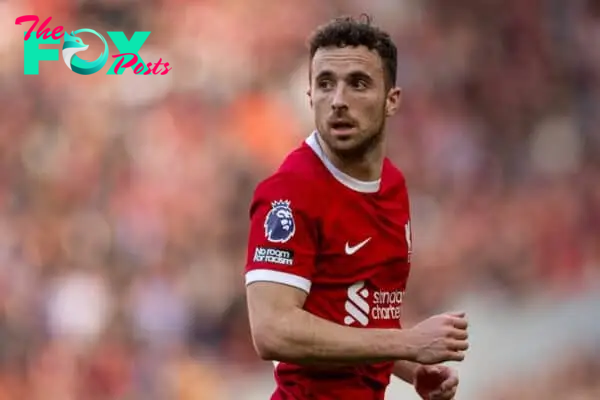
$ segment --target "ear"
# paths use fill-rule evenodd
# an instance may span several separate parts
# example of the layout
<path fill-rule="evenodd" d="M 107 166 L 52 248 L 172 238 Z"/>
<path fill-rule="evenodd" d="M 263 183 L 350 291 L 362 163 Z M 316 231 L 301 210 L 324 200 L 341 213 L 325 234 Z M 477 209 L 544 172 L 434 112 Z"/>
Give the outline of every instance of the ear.
<path fill-rule="evenodd" d="M 388 91 L 386 102 L 386 116 L 390 117 L 394 115 L 398 110 L 400 106 L 401 98 L 401 88 L 395 87 Z"/>
<path fill-rule="evenodd" d="M 308 87 L 306 93 L 307 97 L 308 95 L 310 107 L 313 108 L 312 90 L 312 67 L 310 64 L 308 67 Z M 312 64 L 312 59 L 311 62 Z"/>
<path fill-rule="evenodd" d="M 313 103 L 311 91 L 310 87 L 309 87 L 306 92 L 306 96 L 307 95 L 309 99 L 309 103 L 311 108 L 313 107 Z"/>

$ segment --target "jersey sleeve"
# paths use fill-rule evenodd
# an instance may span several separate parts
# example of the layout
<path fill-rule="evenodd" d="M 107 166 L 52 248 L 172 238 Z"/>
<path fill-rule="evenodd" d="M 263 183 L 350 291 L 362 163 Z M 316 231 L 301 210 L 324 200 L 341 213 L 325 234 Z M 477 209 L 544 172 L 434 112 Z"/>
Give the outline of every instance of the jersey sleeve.
<path fill-rule="evenodd" d="M 250 209 L 250 227 L 245 274 L 246 285 L 260 281 L 280 283 L 295 287 L 309 293 L 311 286 L 315 260 L 317 238 L 315 208 L 311 203 L 311 196 L 307 186 L 289 177 L 276 175 L 258 185 Z"/>

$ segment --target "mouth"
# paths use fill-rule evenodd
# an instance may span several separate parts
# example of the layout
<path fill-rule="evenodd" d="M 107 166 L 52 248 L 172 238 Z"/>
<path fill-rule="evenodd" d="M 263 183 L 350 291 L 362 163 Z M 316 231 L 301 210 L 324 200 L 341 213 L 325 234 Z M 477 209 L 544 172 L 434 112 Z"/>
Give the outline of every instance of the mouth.
<path fill-rule="evenodd" d="M 333 134 L 337 136 L 344 136 L 350 134 L 356 127 L 356 125 L 349 121 L 341 120 L 339 121 L 334 121 L 330 123 L 330 127 Z"/>

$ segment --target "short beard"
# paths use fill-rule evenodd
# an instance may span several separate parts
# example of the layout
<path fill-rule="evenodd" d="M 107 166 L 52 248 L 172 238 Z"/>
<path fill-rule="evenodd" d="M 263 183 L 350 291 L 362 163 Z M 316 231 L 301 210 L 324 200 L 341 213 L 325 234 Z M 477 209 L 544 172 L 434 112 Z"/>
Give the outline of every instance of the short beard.
<path fill-rule="evenodd" d="M 347 149 L 341 149 L 333 146 L 329 146 L 331 151 L 341 160 L 349 162 L 354 162 L 363 160 L 365 156 L 382 143 L 384 135 L 383 134 L 385 126 L 385 118 L 382 118 L 380 125 L 375 129 L 373 134 L 355 146 Z"/>

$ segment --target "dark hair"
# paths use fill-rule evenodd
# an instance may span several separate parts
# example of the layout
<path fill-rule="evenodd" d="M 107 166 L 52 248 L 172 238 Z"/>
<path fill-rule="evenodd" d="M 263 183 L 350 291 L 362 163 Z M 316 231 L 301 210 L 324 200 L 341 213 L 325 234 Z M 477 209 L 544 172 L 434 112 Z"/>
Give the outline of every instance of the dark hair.
<path fill-rule="evenodd" d="M 396 86 L 397 53 L 397 49 L 388 33 L 371 24 L 371 19 L 367 14 L 362 14 L 358 19 L 348 16 L 344 16 L 336 18 L 326 24 L 319 27 L 311 36 L 309 42 L 310 52 L 311 61 L 318 49 L 330 47 L 360 46 L 364 46 L 371 50 L 375 50 L 382 59 L 384 70 L 388 83 L 392 86 Z"/>

